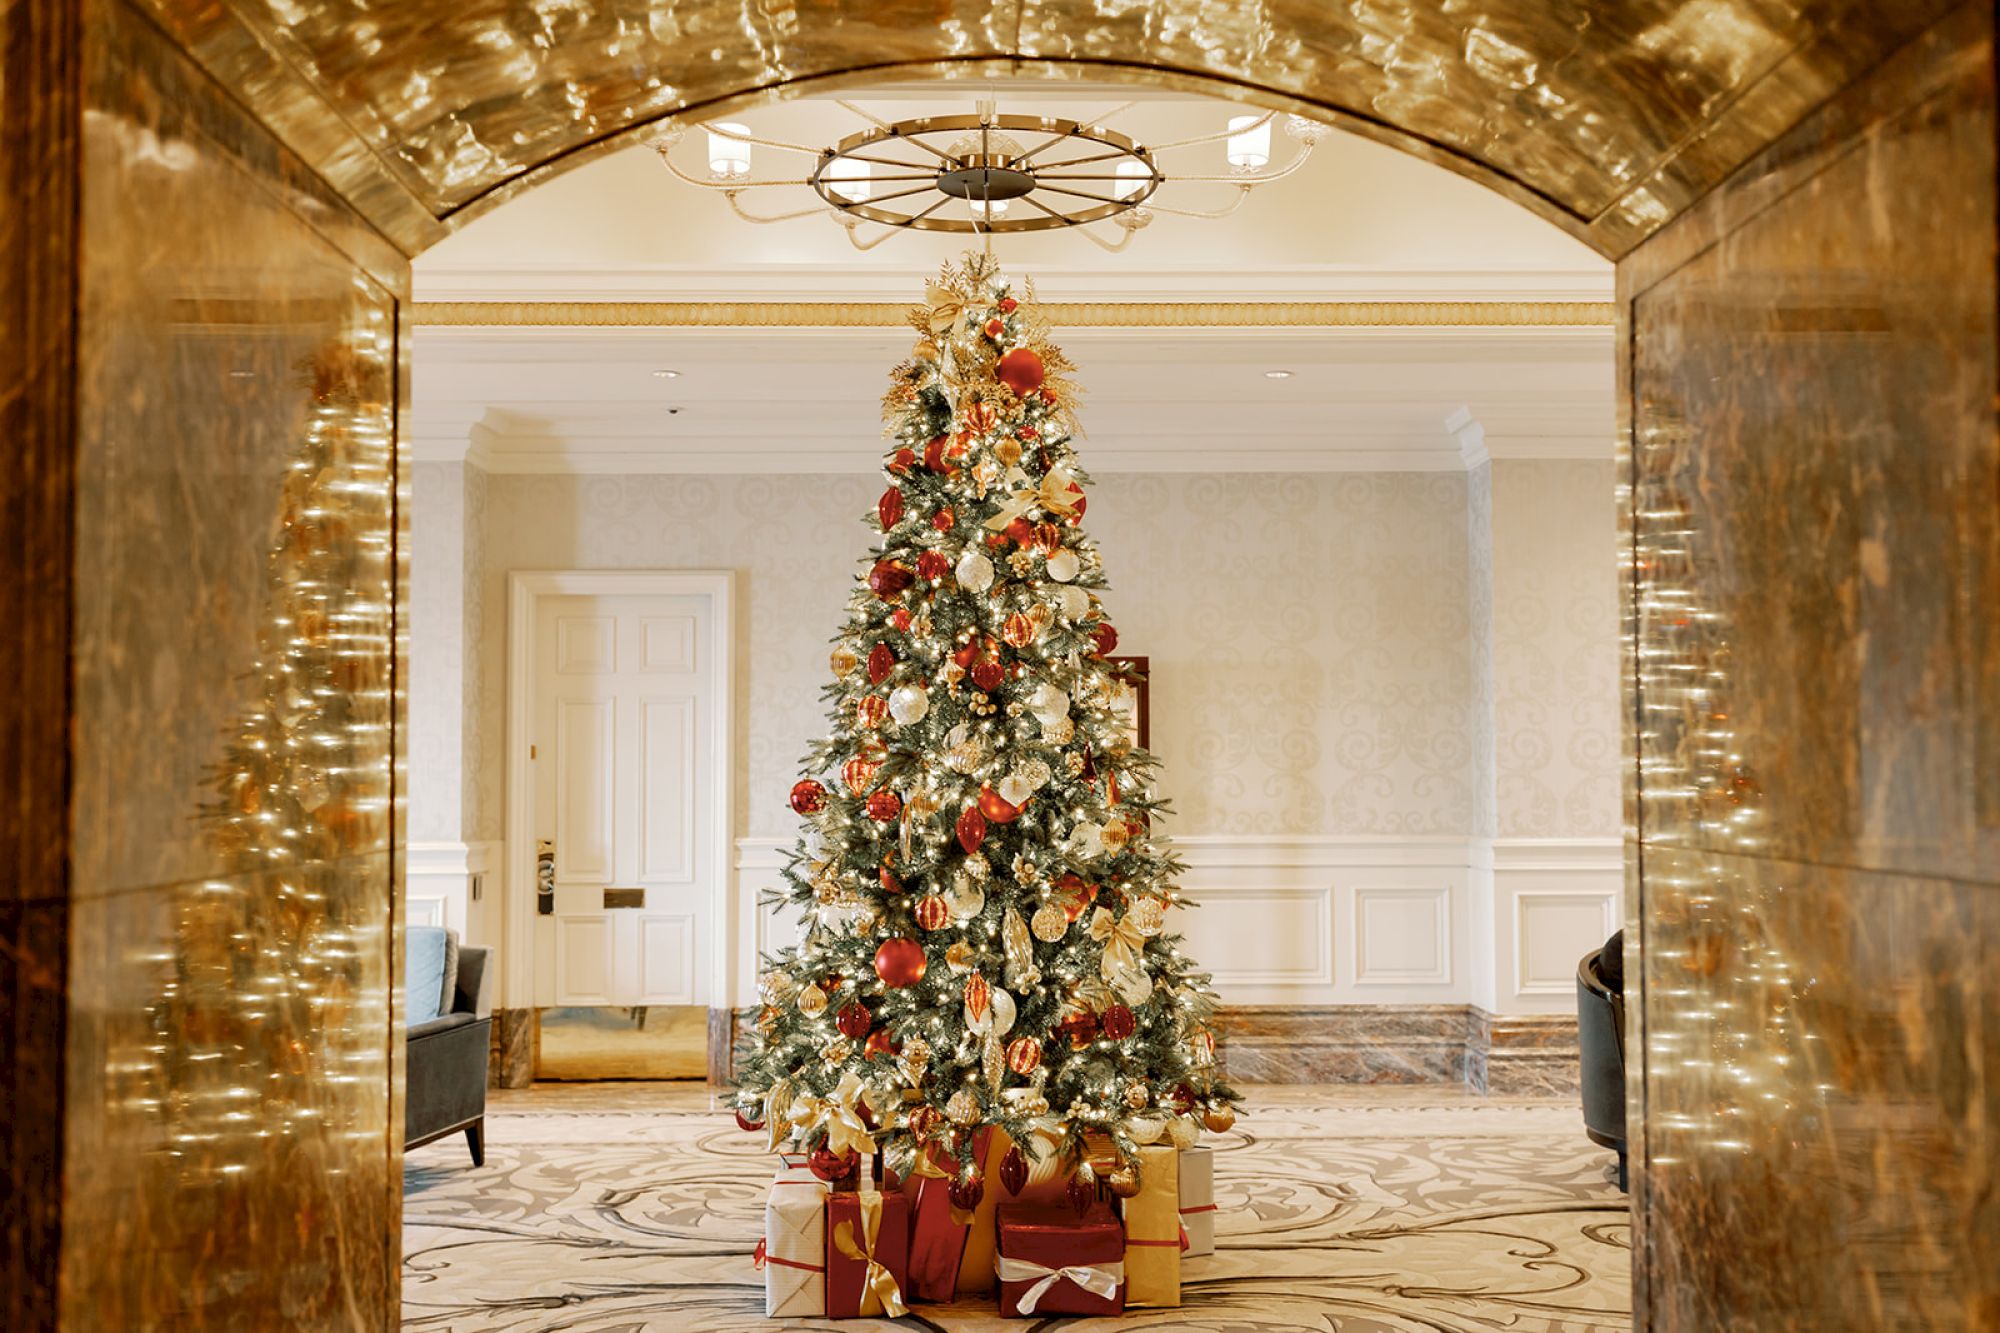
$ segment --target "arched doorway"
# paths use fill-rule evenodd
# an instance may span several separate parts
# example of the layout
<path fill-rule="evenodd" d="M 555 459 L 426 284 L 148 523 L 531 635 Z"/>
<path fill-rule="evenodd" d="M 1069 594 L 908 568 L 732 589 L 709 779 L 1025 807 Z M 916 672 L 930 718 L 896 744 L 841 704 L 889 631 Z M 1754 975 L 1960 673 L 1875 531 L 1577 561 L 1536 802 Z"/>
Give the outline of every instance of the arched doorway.
<path fill-rule="evenodd" d="M 5 406 L 21 455 L 5 486 L 12 678 L 8 836 L 21 889 L 9 906 L 11 1152 L 26 1207 L 8 1259 L 23 1326 L 171 1322 L 176 1312 L 278 1310 L 295 1323 L 388 1324 L 395 1294 L 395 873 L 393 608 L 401 601 L 392 449 L 409 257 L 460 219 L 657 121 L 900 69 L 946 75 L 999 65 L 1214 86 L 1363 131 L 1482 180 L 1620 258 L 1629 594 L 1629 911 L 1645 982 L 1631 1022 L 1639 1311 L 1655 1327 L 1806 1321 L 1967 1322 L 1992 1308 L 1992 1005 L 1974 979 L 1993 944 L 2000 577 L 1993 506 L 1994 180 L 1991 12 L 1933 4 L 1837 14 L 1789 7 L 1513 5 L 1475 20 L 1409 4 L 1374 8 L 801 3 L 691 14 L 656 6 L 268 7 L 14 0 L 6 7 L 5 270 Z M 288 720 L 339 738 L 341 762 L 252 782 L 240 767 L 204 805 L 221 733 L 290 709 L 287 687 L 241 682 L 289 650 L 324 668 L 320 709 Z M 306 563 L 354 604 L 323 626 L 286 600 Z M 299 990 L 300 954 L 332 930 L 346 952 Z M 161 1135 L 162 1118 L 208 1099 L 203 1133 Z M 239 1002 L 275 974 L 293 1003 L 247 1012 Z M 254 1065 L 261 1083 L 203 1073 Z"/>

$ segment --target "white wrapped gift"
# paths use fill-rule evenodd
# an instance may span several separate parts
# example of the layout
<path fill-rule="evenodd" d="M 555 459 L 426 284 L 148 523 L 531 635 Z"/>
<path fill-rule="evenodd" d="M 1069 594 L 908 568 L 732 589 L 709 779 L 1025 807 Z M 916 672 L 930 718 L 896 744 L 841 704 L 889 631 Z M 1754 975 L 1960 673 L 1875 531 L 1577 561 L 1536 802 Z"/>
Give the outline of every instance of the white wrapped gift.
<path fill-rule="evenodd" d="M 765 1236 L 757 1250 L 758 1264 L 764 1269 L 767 1316 L 824 1316 L 826 1312 L 825 1223 L 828 1186 L 803 1167 L 787 1167 L 778 1171 L 767 1200 Z"/>
<path fill-rule="evenodd" d="M 1212 1148 L 1204 1145 L 1181 1151 L 1179 1162 L 1179 1212 L 1188 1243 L 1183 1257 L 1211 1255 L 1215 1248 L 1215 1204 Z"/>

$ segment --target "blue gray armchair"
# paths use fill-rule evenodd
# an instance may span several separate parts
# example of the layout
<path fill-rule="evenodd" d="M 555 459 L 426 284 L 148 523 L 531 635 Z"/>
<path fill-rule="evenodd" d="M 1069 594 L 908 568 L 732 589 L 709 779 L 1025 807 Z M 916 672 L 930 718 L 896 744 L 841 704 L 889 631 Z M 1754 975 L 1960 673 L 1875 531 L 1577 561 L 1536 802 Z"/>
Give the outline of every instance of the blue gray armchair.
<path fill-rule="evenodd" d="M 456 933 L 440 927 L 419 926 L 406 930 L 407 964 L 406 976 L 407 1022 L 405 1149 L 417 1147 L 462 1130 L 466 1135 L 474 1166 L 484 1165 L 483 1122 L 488 1075 L 491 1017 L 486 983 L 488 949 L 459 946 Z"/>

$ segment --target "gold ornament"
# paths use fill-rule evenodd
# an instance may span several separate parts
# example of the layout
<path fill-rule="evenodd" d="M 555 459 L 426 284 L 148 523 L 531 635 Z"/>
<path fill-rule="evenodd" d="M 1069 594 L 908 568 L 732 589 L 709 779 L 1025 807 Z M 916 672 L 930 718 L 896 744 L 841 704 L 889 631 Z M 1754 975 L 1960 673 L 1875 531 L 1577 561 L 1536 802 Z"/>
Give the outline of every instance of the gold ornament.
<path fill-rule="evenodd" d="M 975 853 L 966 857 L 961 865 L 961 869 L 974 880 L 983 880 L 990 875 L 990 864 L 983 854 Z"/>
<path fill-rule="evenodd" d="M 859 655 L 846 645 L 842 644 L 835 646 L 830 655 L 830 664 L 837 677 L 844 678 L 853 672 L 859 663 Z"/>
<path fill-rule="evenodd" d="M 801 1013 L 808 1017 L 817 1017 L 825 1011 L 828 1003 L 828 998 L 824 990 L 817 983 L 806 986 L 798 995 L 796 1003 Z"/>
<path fill-rule="evenodd" d="M 1142 895 L 1134 898 L 1127 917 L 1142 935 L 1150 936 L 1158 934 L 1165 922 L 1166 905 L 1163 899 L 1152 895 Z"/>
<path fill-rule="evenodd" d="M 1030 923 L 1032 933 L 1040 940 L 1051 943 L 1061 940 L 1067 932 L 1070 923 L 1067 915 L 1059 905 L 1052 903 L 1045 903 L 1035 911 Z"/>
<path fill-rule="evenodd" d="M 1120 1166 L 1106 1177 L 1106 1182 L 1113 1194 L 1120 1198 L 1132 1198 L 1141 1191 L 1141 1174 L 1137 1164 L 1129 1163 Z"/>
<path fill-rule="evenodd" d="M 1226 1105 L 1217 1105 L 1209 1109 L 1203 1117 L 1203 1123 L 1209 1131 L 1217 1133 L 1226 1132 L 1232 1128 L 1236 1120 L 1235 1112 Z"/>
<path fill-rule="evenodd" d="M 1144 1108 L 1150 1102 L 1150 1095 L 1146 1087 L 1140 1083 L 1133 1083 L 1126 1086 L 1125 1099 L 1127 1106 L 1135 1110 Z"/>
<path fill-rule="evenodd" d="M 928 1042 L 920 1036 L 913 1036 L 902 1043 L 901 1060 L 914 1069 L 921 1070 L 928 1065 L 933 1055 Z"/>
<path fill-rule="evenodd" d="M 971 1126 L 979 1119 L 980 1109 L 978 1101 L 974 1094 L 966 1089 L 960 1089 L 948 1100 L 945 1110 L 947 1117 L 955 1124 L 962 1126 Z"/>
<path fill-rule="evenodd" d="M 1174 1146 L 1183 1150 L 1195 1147 L 1200 1137 L 1201 1127 L 1191 1116 L 1177 1116 L 1168 1125 L 1168 1134 Z"/>
<path fill-rule="evenodd" d="M 1009 436 L 998 442 L 994 450 L 995 455 L 1000 464 L 1005 467 L 1012 467 L 1020 462 L 1022 451 L 1020 443 Z"/>
<path fill-rule="evenodd" d="M 1129 831 L 1124 824 L 1115 822 L 1106 825 L 1099 835 L 1101 843 L 1107 852 L 1115 854 L 1123 849 L 1130 839 Z"/>
<path fill-rule="evenodd" d="M 852 1043 L 843 1038 L 834 1040 L 823 1052 L 823 1058 L 828 1065 L 837 1067 L 846 1063 L 851 1058 L 854 1049 Z"/>
<path fill-rule="evenodd" d="M 1008 1065 L 1015 1073 L 1025 1077 L 1031 1074 L 1041 1064 L 1042 1052 L 1041 1041 L 1026 1036 L 1013 1040 L 1006 1048 L 1006 1057 Z"/>
<path fill-rule="evenodd" d="M 952 971 L 963 974 L 972 970 L 976 964 L 976 954 L 969 942 L 960 940 L 951 945 L 946 952 L 946 963 Z"/>
<path fill-rule="evenodd" d="M 768 1006 L 782 1004 L 791 994 L 796 984 L 785 972 L 773 970 L 760 978 L 759 987 L 761 997 Z"/>

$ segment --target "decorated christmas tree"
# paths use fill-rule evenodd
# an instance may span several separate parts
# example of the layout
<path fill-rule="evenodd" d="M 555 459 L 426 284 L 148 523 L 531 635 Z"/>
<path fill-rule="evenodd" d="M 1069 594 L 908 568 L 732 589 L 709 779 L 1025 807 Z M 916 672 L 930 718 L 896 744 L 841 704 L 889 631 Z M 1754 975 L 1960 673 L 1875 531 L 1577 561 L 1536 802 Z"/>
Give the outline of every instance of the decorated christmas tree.
<path fill-rule="evenodd" d="M 1073 449 L 1075 390 L 1029 289 L 1018 296 L 988 258 L 973 256 L 943 272 L 911 317 L 919 338 L 885 398 L 887 487 L 869 521 L 880 532 L 831 653 L 830 733 L 811 750 L 790 802 L 806 824 L 787 871 L 787 899 L 805 918 L 802 943 L 763 960 L 755 1041 L 739 1067 L 738 1122 L 807 1153 L 821 1178 L 841 1181 L 875 1151 L 902 1174 L 922 1155 L 952 1172 L 952 1196 L 970 1207 L 987 1188 L 974 1144 L 979 1126 L 1000 1126 L 1015 1146 L 998 1168 L 1003 1186 L 1065 1178 L 1080 1202 L 1099 1175 L 1120 1195 L 1138 1190 L 1140 1146 L 1194 1144 L 1202 1128 L 1227 1129 L 1238 1099 L 1214 1067 L 1214 992 L 1168 928 L 1180 866 L 1155 833 L 1154 761 L 1127 732 L 1114 700 L 1130 679 L 1109 657 L 1118 640 L 1098 595 L 1106 587 L 1099 550 L 1083 531 L 1086 480 Z"/>

